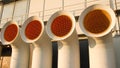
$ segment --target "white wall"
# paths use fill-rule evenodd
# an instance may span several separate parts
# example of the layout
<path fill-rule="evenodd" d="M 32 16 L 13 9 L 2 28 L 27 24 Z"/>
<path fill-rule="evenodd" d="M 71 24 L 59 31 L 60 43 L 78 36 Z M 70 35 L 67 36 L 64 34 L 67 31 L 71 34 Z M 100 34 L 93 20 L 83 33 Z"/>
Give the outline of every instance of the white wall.
<path fill-rule="evenodd" d="M 14 2 L 7 4 L 6 3 L 3 7 L 3 13 L 1 19 L 1 23 L 0 27 L 4 27 L 2 26 L 8 21 L 12 19 L 12 16 L 14 16 L 13 19 L 14 20 L 18 22 L 19 23 L 24 22 L 20 20 L 23 18 L 24 18 L 25 14 L 26 14 L 27 0 L 23 0 L 21 1 L 17 1 L 16 4 Z M 15 4 L 15 10 L 13 13 L 14 7 Z"/>
<path fill-rule="evenodd" d="M 3 11 L 1 19 L 1 23 L 0 27 L 2 27 L 4 24 L 5 23 L 9 20 L 11 20 L 13 12 L 13 7 L 14 7 L 13 3 L 8 4 L 3 6 Z"/>
<path fill-rule="evenodd" d="M 20 24 L 18 25 L 22 25 L 24 22 L 27 12 L 27 7 L 28 9 L 27 4 L 27 0 L 22 0 L 24 1 L 18 1 L 16 4 L 14 14 L 14 20 L 15 20 Z"/>
<path fill-rule="evenodd" d="M 43 3 L 45 1 L 41 0 L 32 0 L 30 1 L 30 5 L 29 14 L 30 12 L 29 16 L 33 16 L 34 15 L 39 16 L 40 14 L 40 17 L 42 13 L 39 14 L 39 11 L 42 11 Z"/>

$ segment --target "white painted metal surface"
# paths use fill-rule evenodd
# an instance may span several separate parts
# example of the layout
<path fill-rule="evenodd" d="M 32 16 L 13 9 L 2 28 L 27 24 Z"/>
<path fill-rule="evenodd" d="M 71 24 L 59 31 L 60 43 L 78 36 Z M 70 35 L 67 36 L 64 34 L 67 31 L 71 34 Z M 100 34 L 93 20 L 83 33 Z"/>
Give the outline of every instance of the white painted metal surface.
<path fill-rule="evenodd" d="M 76 24 L 74 17 L 71 13 L 64 11 L 59 11 L 55 13 L 54 13 L 48 21 L 46 27 L 47 34 L 50 36 L 48 37 L 50 37 L 54 40 L 58 41 L 58 68 L 80 68 L 80 59 L 79 44 L 77 34 L 75 28 L 75 22 Z M 63 16 L 61 15 L 66 15 L 67 16 L 71 19 L 72 23 L 72 27 L 69 33 L 68 33 L 64 36 L 61 37 L 57 36 L 52 32 L 51 27 L 54 20 L 55 19 L 60 16 Z M 60 29 L 63 29 L 61 25 Z M 63 23 L 58 23 L 61 24 Z M 58 26 L 57 23 L 56 25 Z M 64 26 L 66 26 L 65 24 Z M 64 20 L 63 21 L 64 23 Z"/>
<path fill-rule="evenodd" d="M 29 64 L 28 65 L 29 61 L 29 44 L 25 43 L 21 38 L 19 34 L 19 29 L 20 31 L 18 24 L 17 23 L 13 21 L 11 21 L 7 22 L 4 26 L 4 28 L 2 28 L 1 33 L 1 42 L 5 45 L 10 44 L 12 48 L 12 55 L 11 59 L 10 68 L 28 68 Z M 16 25 L 16 26 L 18 30 L 16 37 L 12 40 L 11 41 L 7 41 L 5 38 L 4 34 L 6 30 L 6 28 L 10 25 L 12 24 Z"/>
<path fill-rule="evenodd" d="M 103 5 L 99 5 L 97 4 L 98 5 L 93 5 L 85 9 L 79 18 L 80 27 L 84 34 L 88 36 L 89 38 L 88 37 L 89 43 L 89 56 L 90 64 L 90 68 L 116 68 L 115 52 L 114 47 L 112 35 L 111 30 L 114 26 L 115 24 L 115 15 L 112 9 L 110 9 L 110 8 Z M 109 27 L 104 31 L 100 33 L 96 34 L 97 33 L 92 33 L 86 29 L 84 25 L 83 25 L 85 20 L 85 16 L 87 16 L 87 14 L 95 10 L 103 10 L 107 12 L 107 14 L 108 12 L 110 16 L 109 18 L 111 19 Z M 93 27 L 93 29 L 97 29 L 95 28 Z M 102 20 L 101 18 L 100 20 Z M 94 23 L 94 20 L 93 21 Z"/>
<path fill-rule="evenodd" d="M 32 68 L 52 68 L 52 45 L 51 40 L 46 33 L 45 30 L 43 22 L 38 18 L 40 17 L 35 16 L 31 16 L 33 17 L 28 18 L 23 25 L 21 29 L 22 29 L 21 32 L 21 36 L 23 40 L 27 43 L 32 43 L 34 46 L 32 60 Z M 26 31 L 27 26 L 31 21 L 35 21 L 34 20 L 40 21 L 38 22 L 40 23 L 42 27 L 41 26 L 41 31 L 38 37 L 37 35 L 37 38 L 31 39 L 28 38 L 25 33 Z M 35 28 L 36 28 L 36 26 L 32 26 Z"/>
<path fill-rule="evenodd" d="M 13 10 L 13 6 L 14 4 L 15 3 L 11 3 L 4 5 L 3 6 L 1 2 L 0 5 L 1 3 L 0 8 L 1 9 L 0 12 L 1 13 L 0 16 L 2 13 L 2 16 L 0 17 L 1 19 L 0 28 L 2 28 L 4 24 L 10 20 L 11 20 L 12 14 L 12 12 L 14 11 L 14 20 L 18 21 L 21 26 L 23 22 L 24 23 L 26 15 L 26 14 L 30 14 L 28 15 L 31 16 L 35 15 L 40 17 L 40 18 L 42 17 L 43 2 L 42 0 L 20 0 L 22 1 L 17 1 L 16 4 L 15 10 Z M 73 0 L 75 1 L 69 0 L 65 0 L 65 5 L 64 9 L 65 9 L 73 13 L 75 17 L 76 16 L 80 15 L 83 10 L 87 7 L 94 4 L 103 4 L 109 6 L 113 9 L 115 10 L 120 8 L 120 0 Z M 48 20 L 51 15 L 55 12 L 62 9 L 62 0 L 57 1 L 55 0 L 51 0 L 53 1 L 46 0 L 45 17 L 44 15 L 45 19 L 43 20 Z M 114 41 L 115 45 L 114 43 L 116 49 L 115 50 L 118 57 L 117 58 L 117 64 L 118 66 L 120 65 L 119 62 L 120 62 L 119 59 L 119 41 L 118 43 L 119 39 L 115 37 L 114 36 Z M 30 4 L 29 13 L 26 13 L 26 8 L 27 10 L 29 6 L 27 4 L 28 1 L 30 1 Z M 119 23 L 118 21 L 117 25 L 113 31 L 118 30 L 119 30 Z M 79 34 L 83 34 L 78 28 L 79 28 L 77 25 L 76 29 L 77 29 L 77 33 Z M 38 6 L 40 7 L 36 7 L 36 5 Z M 117 3 L 114 2 L 116 1 Z M 3 14 L 2 12 L 3 9 Z M 119 34 L 118 36 L 120 36 Z M 21 7 L 22 6 L 24 7 Z M 116 33 L 115 34 L 116 36 Z M 120 67 L 118 67 L 119 68 L 120 68 Z"/>

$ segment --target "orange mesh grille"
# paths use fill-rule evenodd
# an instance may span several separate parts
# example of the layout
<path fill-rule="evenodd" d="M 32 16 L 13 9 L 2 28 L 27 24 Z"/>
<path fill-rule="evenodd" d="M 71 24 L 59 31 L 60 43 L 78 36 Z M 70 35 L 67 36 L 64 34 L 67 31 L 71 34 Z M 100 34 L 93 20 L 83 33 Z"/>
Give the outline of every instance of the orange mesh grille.
<path fill-rule="evenodd" d="M 34 20 L 35 21 L 31 21 L 27 26 L 25 30 L 25 33 L 26 37 L 32 40 L 36 38 L 40 35 L 42 27 L 40 23 L 40 21 Z"/>
<path fill-rule="evenodd" d="M 18 29 L 16 25 L 14 24 L 9 25 L 5 30 L 4 35 L 5 40 L 9 42 L 13 40 L 14 40 L 14 39 L 16 36 L 18 32 Z"/>
<path fill-rule="evenodd" d="M 52 23 L 51 27 L 51 31 L 57 36 L 61 37 L 67 35 L 70 31 L 72 27 L 72 21 L 71 20 L 68 16 L 62 15 L 54 19 L 54 21 Z"/>
<path fill-rule="evenodd" d="M 86 29 L 87 30 L 92 33 L 98 34 L 99 33 L 103 32 L 109 27 L 111 20 L 110 16 L 106 11 L 102 10 L 96 10 L 89 12 L 85 17 L 84 22 L 84 26 Z"/>

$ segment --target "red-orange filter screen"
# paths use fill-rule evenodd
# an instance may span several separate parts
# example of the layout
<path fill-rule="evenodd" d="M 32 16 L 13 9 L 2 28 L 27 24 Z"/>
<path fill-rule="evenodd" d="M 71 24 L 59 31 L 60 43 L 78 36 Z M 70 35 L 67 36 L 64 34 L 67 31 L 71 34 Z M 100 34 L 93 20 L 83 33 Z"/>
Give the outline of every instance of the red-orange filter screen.
<path fill-rule="evenodd" d="M 5 40 L 9 42 L 13 40 L 14 40 L 14 39 L 16 36 L 18 32 L 18 29 L 16 25 L 15 24 L 11 24 L 5 29 L 4 36 Z"/>
<path fill-rule="evenodd" d="M 34 20 L 32 21 L 26 26 L 25 33 L 26 37 L 32 40 L 36 38 L 40 35 L 42 28 L 40 21 Z"/>
<path fill-rule="evenodd" d="M 86 30 L 92 33 L 95 33 L 96 34 L 104 32 L 109 26 L 111 21 L 110 15 L 104 10 L 96 10 L 89 12 L 85 17 L 84 22 L 84 26 Z"/>
<path fill-rule="evenodd" d="M 66 15 L 63 15 L 56 17 L 53 21 L 51 25 L 51 30 L 53 33 L 54 34 L 59 37 L 61 37 L 67 35 L 70 31 L 72 27 L 72 23 L 71 19 L 67 16 Z"/>

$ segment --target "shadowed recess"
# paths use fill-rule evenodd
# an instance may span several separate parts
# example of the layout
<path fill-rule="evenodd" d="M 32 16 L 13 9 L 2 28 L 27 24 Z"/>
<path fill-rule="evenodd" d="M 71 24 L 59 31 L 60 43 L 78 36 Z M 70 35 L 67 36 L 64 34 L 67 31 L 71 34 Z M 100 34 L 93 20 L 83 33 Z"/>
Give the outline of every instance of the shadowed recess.
<path fill-rule="evenodd" d="M 90 12 L 85 16 L 84 21 L 84 26 L 86 30 L 92 33 L 98 34 L 103 32 L 108 29 L 109 25 L 110 27 L 111 18 L 109 14 L 104 10 L 101 10 L 97 9 L 99 10 L 94 10 Z"/>
<path fill-rule="evenodd" d="M 16 36 L 18 32 L 18 29 L 16 25 L 15 24 L 11 24 L 5 29 L 4 36 L 5 40 L 9 42 L 13 40 L 14 40 L 14 39 Z"/>
<path fill-rule="evenodd" d="M 59 37 L 61 37 L 67 35 L 70 31 L 72 27 L 72 20 L 70 19 L 71 18 L 65 15 L 61 15 L 61 16 L 56 17 L 53 21 L 51 25 L 51 29 L 52 33 Z"/>
<path fill-rule="evenodd" d="M 40 21 L 34 20 L 32 21 L 27 25 L 25 30 L 25 34 L 27 38 L 32 40 L 37 38 L 40 34 L 42 29 L 42 25 L 41 25 Z"/>

